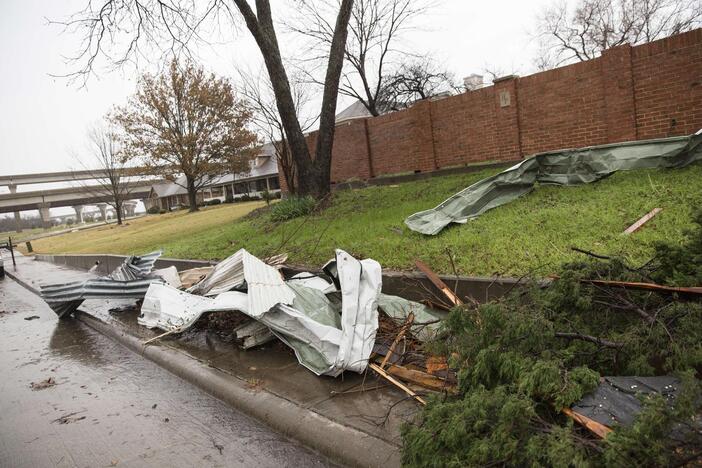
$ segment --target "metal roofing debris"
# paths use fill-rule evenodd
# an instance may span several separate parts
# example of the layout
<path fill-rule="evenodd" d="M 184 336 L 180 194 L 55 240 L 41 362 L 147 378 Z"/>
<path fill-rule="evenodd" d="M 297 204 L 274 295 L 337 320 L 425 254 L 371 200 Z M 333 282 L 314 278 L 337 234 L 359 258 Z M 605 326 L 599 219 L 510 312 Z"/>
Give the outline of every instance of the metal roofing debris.
<path fill-rule="evenodd" d="M 363 372 L 369 359 L 378 325 L 377 302 L 381 287 L 381 267 L 375 260 L 358 261 L 342 250 L 336 250 L 335 264 L 342 298 L 340 306 L 328 299 L 323 291 L 329 284 L 320 279 L 298 277 L 286 284 L 278 271 L 242 249 L 216 266 L 207 277 L 186 292 L 161 284 L 153 284 L 146 293 L 138 321 L 142 325 L 167 331 L 182 331 L 192 325 L 203 313 L 218 311 L 240 311 L 265 326 L 274 334 L 293 349 L 301 364 L 316 373 L 335 376 L 346 370 Z M 249 339 L 247 346 L 252 346 L 270 338 L 262 327 L 250 325 L 237 328 L 237 336 Z M 308 287 L 304 284 L 316 284 L 316 288 Z"/>
<path fill-rule="evenodd" d="M 631 425 L 642 408 L 642 402 L 640 397 L 655 394 L 661 394 L 671 405 L 679 390 L 679 380 L 671 376 L 657 376 L 655 377 L 605 377 L 602 383 L 591 393 L 572 406 L 572 410 L 579 414 L 606 426 L 625 425 Z"/>
<path fill-rule="evenodd" d="M 278 303 L 291 304 L 294 298 L 294 293 L 285 284 L 279 272 L 275 269 L 249 253 L 244 249 L 242 249 L 216 265 L 212 271 L 200 282 L 196 284 L 187 291 L 191 293 L 209 296 L 214 296 L 233 289 L 242 287 L 245 281 L 249 301 L 247 313 L 255 318 Z"/>
<path fill-rule="evenodd" d="M 215 297 L 210 297 L 192 294 L 163 284 L 153 284 L 146 292 L 138 319 L 138 323 L 149 328 L 158 328 L 165 331 L 176 332 L 183 331 L 193 325 L 204 313 L 218 311 L 239 311 L 248 314 L 251 299 L 247 293 L 238 291 L 229 291 L 222 293 Z"/>
<path fill-rule="evenodd" d="M 60 318 L 67 316 L 76 310 L 85 299 L 113 298 L 133 298 L 138 299 L 142 298 L 151 284 L 156 283 L 163 283 L 164 279 L 151 271 L 155 262 L 160 256 L 162 252 L 158 251 L 140 257 L 134 256 L 128 258 L 109 275 L 84 281 L 73 282 L 61 284 L 40 285 L 41 296 Z"/>
<path fill-rule="evenodd" d="M 434 235 L 451 223 L 465 223 L 470 219 L 477 217 L 486 211 L 510 202 L 534 189 L 535 184 L 576 185 L 597 181 L 618 171 L 648 168 L 680 168 L 702 159 L 702 133 L 690 136 L 620 143 L 576 149 L 567 149 L 537 154 L 496 175 L 477 182 L 447 199 L 435 208 L 413 214 L 406 219 L 405 223 L 410 229 L 423 234 Z"/>

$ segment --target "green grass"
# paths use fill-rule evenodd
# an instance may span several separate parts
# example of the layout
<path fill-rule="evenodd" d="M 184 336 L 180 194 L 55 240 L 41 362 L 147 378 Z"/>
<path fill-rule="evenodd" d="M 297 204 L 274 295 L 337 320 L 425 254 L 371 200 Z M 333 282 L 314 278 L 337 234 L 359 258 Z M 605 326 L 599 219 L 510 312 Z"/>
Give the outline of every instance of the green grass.
<path fill-rule="evenodd" d="M 678 170 L 644 170 L 620 173 L 596 183 L 578 187 L 542 187 L 512 203 L 488 212 L 467 224 L 448 227 L 437 236 L 429 237 L 412 232 L 404 226 L 403 220 L 414 212 L 430 208 L 471 183 L 500 171 L 496 169 L 388 186 L 343 191 L 336 193 L 330 206 L 321 213 L 280 223 L 271 222 L 269 215 L 243 220 L 226 219 L 206 225 L 198 221 L 197 215 L 178 214 L 172 218 L 177 226 L 164 230 L 178 232 L 178 226 L 188 227 L 182 235 L 161 235 L 149 229 L 132 229 L 128 227 L 109 232 L 74 233 L 37 242 L 35 250 L 57 252 L 97 252 L 136 253 L 163 246 L 168 256 L 184 258 L 221 259 L 243 247 L 260 256 L 287 251 L 291 263 L 319 265 L 333 256 L 333 248 L 342 248 L 357 256 L 375 258 L 385 269 L 414 270 L 414 259 L 422 259 L 439 272 L 452 273 L 449 251 L 460 274 L 485 275 L 520 275 L 531 272 L 545 275 L 563 261 L 580 257 L 569 249 L 574 246 L 606 254 L 622 255 L 635 265 L 647 261 L 651 255 L 653 242 L 660 240 L 682 242 L 684 229 L 691 226 L 690 217 L 693 207 L 702 206 L 702 164 Z M 623 230 L 656 206 L 664 210 L 631 237 L 622 235 Z M 83 236 L 82 242 L 73 242 L 73 236 Z"/>

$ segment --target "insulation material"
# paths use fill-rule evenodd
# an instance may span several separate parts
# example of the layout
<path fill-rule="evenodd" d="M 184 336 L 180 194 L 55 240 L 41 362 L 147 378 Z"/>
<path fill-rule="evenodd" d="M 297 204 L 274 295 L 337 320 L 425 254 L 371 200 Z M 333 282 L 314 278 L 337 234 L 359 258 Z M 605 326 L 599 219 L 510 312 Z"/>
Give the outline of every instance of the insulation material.
<path fill-rule="evenodd" d="M 158 251 L 140 257 L 134 256 L 128 258 L 109 275 L 84 281 L 46 285 L 40 286 L 41 296 L 60 318 L 70 315 L 87 299 L 142 299 L 152 283 L 163 283 L 165 279 L 152 273 L 152 269 L 155 262 L 160 256 L 162 252 Z"/>
<path fill-rule="evenodd" d="M 466 223 L 469 219 L 476 218 L 486 211 L 508 203 L 533 190 L 536 183 L 568 186 L 595 182 L 618 171 L 651 168 L 680 168 L 702 159 L 702 136 L 699 132 L 692 136 L 620 143 L 576 149 L 560 150 L 538 154 L 496 175 L 477 182 L 447 199 L 435 208 L 413 214 L 406 219 L 405 223 L 411 230 L 428 235 L 435 235 L 450 223 Z"/>

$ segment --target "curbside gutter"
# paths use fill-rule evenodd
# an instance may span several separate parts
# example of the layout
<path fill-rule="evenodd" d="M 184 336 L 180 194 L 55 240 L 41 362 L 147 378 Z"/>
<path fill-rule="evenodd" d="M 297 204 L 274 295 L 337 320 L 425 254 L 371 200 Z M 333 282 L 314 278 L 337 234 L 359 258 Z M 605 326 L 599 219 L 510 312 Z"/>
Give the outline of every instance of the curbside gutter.
<path fill-rule="evenodd" d="M 353 428 L 345 426 L 264 389 L 252 390 L 243 379 L 204 364 L 196 359 L 167 346 L 153 345 L 144 346 L 140 339 L 81 311 L 74 313 L 76 319 L 134 352 L 143 356 L 175 375 L 200 388 L 211 395 L 267 425 L 277 432 L 289 437 L 335 461 L 349 466 L 386 468 L 401 465 L 401 447 Z M 40 292 L 7 269 L 7 276 L 38 296 Z"/>
<path fill-rule="evenodd" d="M 438 275 L 442 280 L 453 288 L 458 296 L 472 297 L 480 302 L 486 302 L 500 297 L 520 284 L 521 280 L 517 278 L 499 277 L 481 277 L 442 275 Z M 431 291 L 439 298 L 444 296 L 423 273 L 384 270 L 382 280 L 384 293 L 401 296 L 410 300 L 420 301 L 425 298 L 427 292 Z M 78 269 L 87 270 L 99 262 L 97 271 L 106 275 L 120 265 L 128 257 L 123 255 L 107 254 L 33 254 L 37 260 L 63 265 Z M 163 268 L 175 266 L 178 271 L 192 268 L 215 265 L 217 261 L 176 259 L 161 257 L 155 262 L 155 268 Z M 289 265 L 283 268 L 284 273 L 291 275 L 303 271 L 319 273 L 319 268 L 300 265 Z"/>

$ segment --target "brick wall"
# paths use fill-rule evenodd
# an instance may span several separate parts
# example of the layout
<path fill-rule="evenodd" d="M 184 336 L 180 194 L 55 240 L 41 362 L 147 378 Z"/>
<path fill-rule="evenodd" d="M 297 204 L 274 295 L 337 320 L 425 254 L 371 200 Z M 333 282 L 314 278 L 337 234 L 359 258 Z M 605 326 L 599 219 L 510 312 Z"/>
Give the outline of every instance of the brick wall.
<path fill-rule="evenodd" d="M 543 151 L 624 141 L 690 134 L 702 128 L 702 28 L 635 47 L 626 45 L 607 50 L 598 58 L 523 77 L 505 77 L 492 86 L 434 101 L 421 102 L 408 109 L 373 118 L 355 120 L 339 124 L 336 129 L 332 165 L 332 182 L 341 182 L 351 179 L 366 179 L 386 174 L 422 172 L 480 162 L 516 160 Z"/>

